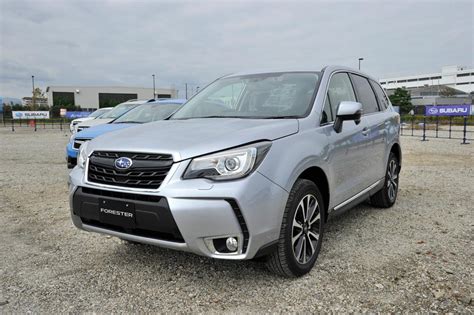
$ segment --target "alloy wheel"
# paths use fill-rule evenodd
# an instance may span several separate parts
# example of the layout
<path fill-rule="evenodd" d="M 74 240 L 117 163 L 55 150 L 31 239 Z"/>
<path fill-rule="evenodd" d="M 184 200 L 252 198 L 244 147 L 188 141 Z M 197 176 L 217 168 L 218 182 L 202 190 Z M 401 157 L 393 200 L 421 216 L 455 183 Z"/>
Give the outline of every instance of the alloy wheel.
<path fill-rule="evenodd" d="M 298 263 L 305 264 L 311 260 L 315 253 L 320 236 L 320 208 L 315 195 L 309 194 L 303 197 L 299 203 L 295 212 L 292 225 L 292 245 L 293 253 Z"/>
<path fill-rule="evenodd" d="M 395 199 L 398 187 L 398 181 L 397 164 L 396 162 L 393 158 L 390 162 L 387 172 L 387 188 L 389 200 L 393 202 Z"/>

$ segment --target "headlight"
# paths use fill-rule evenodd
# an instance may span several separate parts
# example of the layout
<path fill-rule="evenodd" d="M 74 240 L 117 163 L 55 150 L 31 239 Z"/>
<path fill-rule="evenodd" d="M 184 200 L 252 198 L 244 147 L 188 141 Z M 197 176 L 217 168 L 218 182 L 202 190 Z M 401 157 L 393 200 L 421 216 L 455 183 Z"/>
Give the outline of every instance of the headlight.
<path fill-rule="evenodd" d="M 183 175 L 183 179 L 202 178 L 206 178 L 216 180 L 224 180 L 241 178 L 249 174 L 258 166 L 265 156 L 272 143 L 267 141 L 249 145 L 242 147 L 228 150 L 197 158 L 193 159 Z"/>
<path fill-rule="evenodd" d="M 77 160 L 77 164 L 80 168 L 84 168 L 87 158 L 87 154 L 86 152 L 88 144 L 88 142 L 85 142 L 80 146 L 79 153 Z"/>

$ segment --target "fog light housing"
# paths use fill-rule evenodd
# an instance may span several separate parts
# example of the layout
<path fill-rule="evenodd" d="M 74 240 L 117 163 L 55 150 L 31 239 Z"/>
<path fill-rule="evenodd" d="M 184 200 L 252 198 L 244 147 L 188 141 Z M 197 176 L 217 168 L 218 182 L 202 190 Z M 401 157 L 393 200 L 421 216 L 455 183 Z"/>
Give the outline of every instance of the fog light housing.
<path fill-rule="evenodd" d="M 206 244 L 210 251 L 215 254 L 220 255 L 232 255 L 239 254 L 239 250 L 241 249 L 241 237 L 233 235 L 234 236 L 229 236 L 213 238 L 209 238 L 205 239 Z"/>
<path fill-rule="evenodd" d="M 238 248 L 238 243 L 237 239 L 233 237 L 228 237 L 226 241 L 226 245 L 227 249 L 231 252 L 235 252 Z"/>

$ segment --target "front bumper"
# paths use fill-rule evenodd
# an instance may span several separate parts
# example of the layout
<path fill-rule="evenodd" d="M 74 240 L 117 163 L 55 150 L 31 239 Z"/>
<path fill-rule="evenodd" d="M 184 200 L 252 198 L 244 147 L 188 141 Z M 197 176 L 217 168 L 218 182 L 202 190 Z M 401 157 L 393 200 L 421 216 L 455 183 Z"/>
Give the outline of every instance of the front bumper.
<path fill-rule="evenodd" d="M 83 169 L 75 168 L 69 175 L 71 216 L 76 227 L 87 231 L 103 233 L 129 240 L 173 249 L 187 251 L 214 258 L 233 259 L 252 259 L 259 250 L 278 239 L 285 205 L 288 197 L 288 193 L 259 173 L 255 172 L 243 179 L 223 182 L 218 182 L 202 179 L 182 180 L 181 176 L 190 161 L 175 163 L 159 189 L 145 192 L 135 189 L 127 189 L 85 182 Z M 136 206 L 137 212 L 136 217 L 137 221 L 145 221 L 157 227 L 161 216 L 162 227 L 151 229 L 154 234 L 145 233 L 102 225 L 90 218 L 97 206 L 91 206 L 101 198 L 117 198 L 123 201 L 131 200 Z M 209 242 L 211 238 L 235 236 L 239 241 L 239 250 L 235 253 L 218 253 Z M 81 213 L 85 207 L 89 207 L 89 220 Z M 148 216 L 148 220 L 139 219 L 139 216 Z M 175 233 L 168 233 L 175 228 Z M 169 211 L 170 218 L 165 217 Z M 167 227 L 168 232 L 162 228 Z"/>

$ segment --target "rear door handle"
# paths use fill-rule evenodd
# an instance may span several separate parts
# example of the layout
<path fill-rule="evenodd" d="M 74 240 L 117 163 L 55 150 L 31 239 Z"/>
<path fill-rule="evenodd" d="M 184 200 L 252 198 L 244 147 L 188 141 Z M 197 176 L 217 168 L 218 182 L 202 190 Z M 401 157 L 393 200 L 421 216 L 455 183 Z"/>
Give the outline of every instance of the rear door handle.
<path fill-rule="evenodd" d="M 366 136 L 369 134 L 370 130 L 368 127 L 364 127 L 362 131 L 362 133 L 365 137 Z"/>

